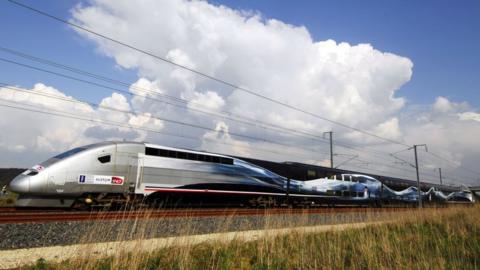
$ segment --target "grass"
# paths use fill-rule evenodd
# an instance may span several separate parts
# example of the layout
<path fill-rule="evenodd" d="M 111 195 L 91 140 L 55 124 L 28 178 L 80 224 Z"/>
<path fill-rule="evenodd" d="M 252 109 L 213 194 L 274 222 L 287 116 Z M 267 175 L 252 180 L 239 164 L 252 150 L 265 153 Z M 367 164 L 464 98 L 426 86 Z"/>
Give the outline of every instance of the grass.
<path fill-rule="evenodd" d="M 7 192 L 7 194 L 3 195 L 4 194 L 0 195 L 0 207 L 13 207 L 15 203 L 16 199 L 18 195 L 12 192 Z M 1 212 L 1 208 L 0 210 Z"/>
<path fill-rule="evenodd" d="M 156 250 L 152 252 L 120 252 L 111 257 L 98 259 L 90 256 L 84 256 L 60 263 L 51 263 L 41 260 L 35 265 L 22 269 L 480 269 L 480 206 L 438 209 L 412 210 L 395 214 L 394 222 L 358 229 L 321 233 L 311 233 L 293 232 L 287 235 L 266 237 L 252 242 L 237 241 L 227 242 L 212 242 L 199 245 L 185 245 Z M 269 222 L 265 222 L 266 227 L 270 227 Z M 137 241 L 140 248 L 143 242 Z M 228 218 L 223 222 L 229 222 Z"/>

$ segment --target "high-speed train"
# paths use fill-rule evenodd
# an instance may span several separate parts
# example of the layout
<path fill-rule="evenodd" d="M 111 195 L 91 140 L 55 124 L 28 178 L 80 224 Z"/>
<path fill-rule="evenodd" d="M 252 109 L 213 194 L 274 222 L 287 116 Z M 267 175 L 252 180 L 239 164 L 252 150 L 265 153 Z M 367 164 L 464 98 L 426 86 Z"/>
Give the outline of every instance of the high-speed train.
<path fill-rule="evenodd" d="M 13 179 L 9 185 L 10 190 L 19 194 L 16 207 L 66 207 L 79 208 L 100 206 L 174 203 L 187 202 L 191 205 L 220 205 L 277 206 L 286 204 L 301 205 L 346 203 L 361 204 L 380 203 L 386 199 L 390 201 L 415 202 L 419 199 L 416 188 L 397 191 L 390 189 L 374 178 L 358 174 L 340 174 L 328 178 L 303 181 L 285 178 L 270 171 L 237 158 L 212 153 L 174 148 L 146 143 L 130 142 L 103 142 L 73 149 L 53 157 L 35 166 Z M 460 197 L 472 201 L 467 192 L 445 195 L 434 190 L 420 193 L 424 199 L 433 197 L 446 201 L 453 197 Z"/>

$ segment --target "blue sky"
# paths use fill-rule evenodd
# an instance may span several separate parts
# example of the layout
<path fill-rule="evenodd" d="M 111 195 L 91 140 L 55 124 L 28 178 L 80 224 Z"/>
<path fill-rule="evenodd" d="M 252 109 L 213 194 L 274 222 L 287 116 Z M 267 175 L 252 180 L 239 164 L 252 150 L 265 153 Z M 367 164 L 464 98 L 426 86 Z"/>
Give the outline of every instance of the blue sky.
<path fill-rule="evenodd" d="M 338 42 L 346 41 L 352 44 L 369 43 L 382 52 L 390 52 L 410 58 L 414 64 L 412 80 L 399 91 L 397 95 L 406 97 L 410 104 L 429 104 L 438 96 L 445 96 L 453 101 L 460 102 L 466 101 L 475 107 L 480 107 L 480 52 L 480 1 L 272 1 L 247 1 L 217 0 L 212 3 L 225 5 L 232 8 L 259 11 L 267 18 L 274 18 L 295 25 L 305 25 L 315 40 L 333 39 Z M 64 25 L 2 1 L 0 5 L 1 26 L 0 31 L 2 38 L 0 46 L 17 49 L 35 55 L 62 62 L 99 73 L 129 81 L 135 81 L 135 71 L 127 71 L 116 68 L 112 60 L 95 52 L 94 45 L 81 38 Z M 79 98 L 98 100 L 106 94 L 99 89 L 88 89 L 82 84 L 36 72 L 32 72 L 0 62 L 0 81 L 28 87 L 37 82 L 44 82 Z M 69 18 L 69 11 L 78 1 L 23 1 L 28 4 L 65 18 Z M 1 52 L 0 57 L 11 57 Z"/>
<path fill-rule="evenodd" d="M 424 104 L 431 103 L 436 96 L 445 96 L 454 101 L 467 101 L 476 107 L 480 106 L 480 1 L 333 1 L 236 1 L 215 1 L 234 8 L 258 10 L 267 17 L 274 18 L 296 25 L 303 25 L 307 27 L 315 40 L 333 39 L 339 42 L 344 41 L 352 44 L 369 43 L 381 51 L 390 52 L 410 58 L 414 64 L 412 80 L 399 91 L 399 95 L 406 96 L 410 102 Z"/>

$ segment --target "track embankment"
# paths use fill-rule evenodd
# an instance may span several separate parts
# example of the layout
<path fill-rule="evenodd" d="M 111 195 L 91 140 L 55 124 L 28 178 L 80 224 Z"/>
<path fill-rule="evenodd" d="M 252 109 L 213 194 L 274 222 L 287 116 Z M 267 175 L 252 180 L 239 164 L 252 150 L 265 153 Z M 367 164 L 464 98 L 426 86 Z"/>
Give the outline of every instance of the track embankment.
<path fill-rule="evenodd" d="M 252 230 L 324 225 L 378 221 L 390 220 L 402 215 L 408 215 L 407 208 L 396 209 L 392 208 L 379 209 L 363 208 L 284 209 L 201 209 L 155 210 L 120 212 L 43 212 L 22 211 L 4 212 L 0 215 L 2 220 L 0 224 L 0 250 L 4 250 L 77 244 L 135 240 L 140 238 L 147 239 L 163 237 L 168 237 Z"/>
<path fill-rule="evenodd" d="M 329 225 L 324 225 L 292 228 L 253 230 L 234 232 L 215 233 L 199 235 L 194 235 L 159 238 L 109 242 L 90 244 L 83 244 L 63 246 L 58 246 L 0 251 L 0 258 L 2 263 L 0 269 L 9 269 L 34 264 L 41 259 L 50 262 L 59 262 L 75 258 L 81 256 L 88 256 L 94 259 L 111 256 L 121 253 L 140 252 L 150 252 L 164 248 L 176 246 L 189 246 L 201 244 L 207 242 L 214 242 L 227 243 L 233 241 L 254 241 L 262 238 L 279 236 L 288 234 L 293 232 L 306 233 L 314 233 L 330 231 L 340 231 L 348 229 L 361 228 L 371 225 L 377 225 L 385 222 L 364 222 L 362 223 L 356 223 Z"/>

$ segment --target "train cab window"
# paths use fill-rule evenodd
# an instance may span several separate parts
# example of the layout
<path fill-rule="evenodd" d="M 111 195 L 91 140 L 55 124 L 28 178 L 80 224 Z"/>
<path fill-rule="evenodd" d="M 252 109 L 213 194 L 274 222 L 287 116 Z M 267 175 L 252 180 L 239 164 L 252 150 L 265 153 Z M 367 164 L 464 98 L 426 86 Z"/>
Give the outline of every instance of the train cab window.
<path fill-rule="evenodd" d="M 103 164 L 105 163 L 109 163 L 111 160 L 111 155 L 106 155 L 98 157 L 98 161 Z"/>
<path fill-rule="evenodd" d="M 28 173 L 26 174 L 29 176 L 33 176 L 39 173 L 37 172 L 39 171 L 32 170 Z"/>

